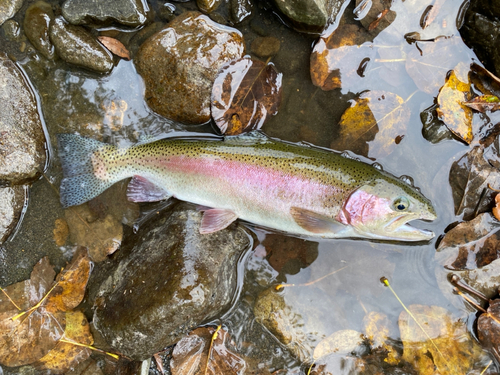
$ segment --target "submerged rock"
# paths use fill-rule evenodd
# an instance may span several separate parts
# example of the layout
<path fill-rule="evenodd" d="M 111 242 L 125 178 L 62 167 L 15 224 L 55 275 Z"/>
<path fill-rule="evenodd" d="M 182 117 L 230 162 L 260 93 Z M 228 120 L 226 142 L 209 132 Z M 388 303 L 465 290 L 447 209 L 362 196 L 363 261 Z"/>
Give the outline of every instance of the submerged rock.
<path fill-rule="evenodd" d="M 0 0 L 0 25 L 1 25 L 7 20 L 11 18 L 19 11 L 23 4 L 23 0 Z"/>
<path fill-rule="evenodd" d="M 26 197 L 24 186 L 16 186 L 12 187 L 0 188 L 0 244 L 6 240 L 16 225 L 22 213 Z"/>
<path fill-rule="evenodd" d="M 315 33 L 319 33 L 326 27 L 328 23 L 334 20 L 340 12 L 346 0 L 273 0 L 279 9 L 290 21 L 295 29 L 299 31 Z"/>
<path fill-rule="evenodd" d="M 112 54 L 93 37 L 85 28 L 68 24 L 63 17 L 56 17 L 50 30 L 50 38 L 55 47 L 56 51 L 61 58 L 69 63 L 95 71 L 101 73 L 109 73 L 113 67 L 113 59 Z"/>
<path fill-rule="evenodd" d="M 112 1 L 106 0 L 66 0 L 62 6 L 62 11 L 64 18 L 74 25 L 84 25 L 89 24 L 104 25 L 113 23 L 117 23 L 131 27 L 138 27 L 144 25 L 147 19 L 147 14 L 148 8 L 146 3 L 140 0 L 116 0 Z"/>
<path fill-rule="evenodd" d="M 225 63 L 242 56 L 244 52 L 244 44 L 242 35 L 238 30 L 220 25 L 198 12 L 186 12 L 169 23 L 169 27 L 165 28 L 148 39 L 140 48 L 135 59 L 135 63 L 138 71 L 145 81 L 146 89 L 145 97 L 148 104 L 153 110 L 161 115 L 179 122 L 194 124 L 204 123 L 210 120 L 210 101 L 213 82 L 218 71 Z"/>
<path fill-rule="evenodd" d="M 250 245 L 249 237 L 241 226 L 236 223 L 221 231 L 205 235 L 198 234 L 202 213 L 183 202 L 169 215 L 160 215 L 145 224 L 134 237 L 123 240 L 126 245 L 119 253 L 119 259 L 115 259 L 96 272 L 96 277 L 104 277 L 104 281 L 97 289 L 93 323 L 96 328 L 113 348 L 134 359 L 141 360 L 151 357 L 155 353 L 176 342 L 189 331 L 203 322 L 218 316 L 228 308 L 235 292 L 237 278 L 236 265 L 240 256 Z"/>
<path fill-rule="evenodd" d="M 24 20 L 24 30 L 26 35 L 35 48 L 48 59 L 53 59 L 55 54 L 54 47 L 50 41 L 49 32 L 50 24 L 54 18 L 54 14 L 51 5 L 43 1 L 37 1 L 37 2 L 29 6 L 26 12 Z"/>
<path fill-rule="evenodd" d="M 36 98 L 20 69 L 4 54 L 0 53 L 0 100 L 1 104 L 0 117 L 0 182 L 10 184 L 20 184 L 34 179 L 42 172 L 46 161 L 45 144 L 45 137 L 41 120 L 38 112 Z"/>

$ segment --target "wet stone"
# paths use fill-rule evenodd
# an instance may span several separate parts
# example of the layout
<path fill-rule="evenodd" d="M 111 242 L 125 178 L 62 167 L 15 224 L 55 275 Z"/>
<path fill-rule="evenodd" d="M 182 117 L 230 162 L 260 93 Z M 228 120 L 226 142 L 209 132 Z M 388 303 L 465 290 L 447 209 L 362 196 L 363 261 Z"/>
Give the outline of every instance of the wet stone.
<path fill-rule="evenodd" d="M 138 71 L 145 81 L 146 89 L 145 97 L 148 104 L 154 111 L 165 117 L 181 122 L 191 124 L 198 124 L 207 122 L 210 118 L 210 101 L 212 85 L 218 71 L 225 63 L 243 56 L 244 50 L 244 44 L 242 35 L 238 30 L 217 24 L 207 17 L 198 12 L 186 12 L 169 23 L 168 27 L 160 31 L 147 40 L 140 48 L 135 59 L 135 63 Z"/>
<path fill-rule="evenodd" d="M 218 316 L 228 308 L 235 292 L 237 279 L 237 263 L 242 253 L 250 247 L 250 238 L 238 223 L 234 223 L 224 230 L 212 234 L 200 235 L 199 230 L 202 214 L 191 205 L 181 202 L 170 215 L 162 212 L 142 226 L 138 233 L 124 240 L 125 245 L 112 260 L 102 263 L 94 273 L 95 280 L 105 280 L 101 283 L 91 280 L 89 300 L 96 298 L 93 322 L 95 327 L 110 345 L 120 352 L 136 360 L 143 360 L 174 343 L 196 326 Z"/>
<path fill-rule="evenodd" d="M 8 20 L 1 26 L 4 31 L 6 38 L 11 41 L 18 40 L 20 39 L 21 33 L 21 28 L 18 22 L 17 22 L 13 20 Z"/>
<path fill-rule="evenodd" d="M 26 196 L 25 191 L 25 187 L 21 185 L 12 187 L 0 188 L 0 244 L 6 240 L 16 225 L 22 213 L 24 206 Z"/>
<path fill-rule="evenodd" d="M 69 24 L 61 17 L 57 17 L 54 21 L 50 29 L 50 39 L 54 45 L 57 54 L 64 60 L 69 63 L 100 73 L 109 73 L 113 67 L 113 58 L 110 52 L 95 39 L 85 28 Z"/>
<path fill-rule="evenodd" d="M 45 144 L 45 137 L 41 120 L 38 112 L 36 98 L 20 69 L 5 55 L 0 52 L 0 100 L 1 104 L 0 117 L 0 184 L 20 184 L 35 179 L 43 170 L 46 161 Z"/>
<path fill-rule="evenodd" d="M 260 57 L 268 57 L 276 55 L 279 51 L 280 47 L 280 42 L 278 38 L 272 37 L 258 37 L 252 42 L 251 47 L 251 52 Z"/>
<path fill-rule="evenodd" d="M 7 20 L 11 18 L 19 11 L 23 4 L 23 0 L 0 0 L 0 25 L 1 25 Z"/>
<path fill-rule="evenodd" d="M 144 25 L 147 19 L 147 8 L 141 0 L 115 0 L 111 1 L 107 0 L 66 0 L 62 6 L 62 10 L 64 18 L 74 25 L 86 25 L 90 24 L 97 25 L 106 25 L 116 23 L 130 27 L 138 27 Z"/>
<path fill-rule="evenodd" d="M 49 33 L 50 23 L 54 18 L 54 14 L 51 5 L 43 1 L 39 1 L 29 6 L 26 12 L 24 20 L 24 31 L 26 35 L 35 48 L 44 56 L 48 59 L 53 59 L 55 54 L 54 47 L 50 40 Z"/>
<path fill-rule="evenodd" d="M 251 16 L 253 6 L 251 0 L 230 0 L 231 12 L 231 18 L 233 22 L 237 24 L 240 23 Z"/>

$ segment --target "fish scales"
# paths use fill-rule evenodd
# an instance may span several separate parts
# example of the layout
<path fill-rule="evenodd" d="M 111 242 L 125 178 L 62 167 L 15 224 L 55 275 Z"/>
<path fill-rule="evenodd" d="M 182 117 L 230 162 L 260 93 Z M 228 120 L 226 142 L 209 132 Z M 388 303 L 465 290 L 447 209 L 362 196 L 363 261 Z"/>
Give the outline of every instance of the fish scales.
<path fill-rule="evenodd" d="M 332 237 L 382 238 L 377 234 L 361 233 L 351 224 L 360 219 L 357 212 L 349 212 L 349 207 L 362 207 L 364 212 L 371 205 L 374 211 L 367 212 L 368 216 L 388 209 L 380 206 L 379 196 L 374 200 L 371 193 L 364 192 L 374 183 L 380 196 L 403 195 L 419 204 L 423 201 L 423 208 L 432 213 L 417 218 L 431 219 L 436 215 L 429 201 L 415 189 L 390 175 L 369 165 L 323 149 L 302 146 L 279 141 L 256 133 L 224 140 L 166 139 L 122 149 L 102 144 L 87 155 L 92 165 L 93 174 L 103 188 L 127 177 L 139 176 L 155 186 L 165 190 L 165 197 L 171 195 L 179 199 L 218 209 L 228 218 L 227 213 L 255 224 L 298 235 Z M 63 147 L 71 148 L 75 138 L 63 137 L 61 142 L 63 166 L 66 163 L 65 179 L 61 188 L 63 205 L 79 204 L 87 195 L 78 199 L 68 198 L 75 189 L 70 183 L 73 176 L 68 166 L 74 161 Z M 349 197 L 364 186 L 363 200 L 370 197 L 362 206 L 359 201 L 349 203 Z M 140 190 L 145 182 L 138 179 L 134 184 Z"/>

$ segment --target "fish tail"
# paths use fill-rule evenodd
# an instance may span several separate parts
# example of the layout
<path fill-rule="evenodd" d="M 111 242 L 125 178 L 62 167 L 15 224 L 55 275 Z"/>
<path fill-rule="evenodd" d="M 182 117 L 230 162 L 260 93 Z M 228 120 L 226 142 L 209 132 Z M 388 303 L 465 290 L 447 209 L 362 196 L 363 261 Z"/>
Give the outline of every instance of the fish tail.
<path fill-rule="evenodd" d="M 96 151 L 102 150 L 113 151 L 115 147 L 89 138 L 85 138 L 74 134 L 57 134 L 59 155 L 61 162 L 64 176 L 60 186 L 60 199 L 61 203 L 64 208 L 81 204 L 88 201 L 97 196 L 112 185 L 115 181 L 110 178 L 103 178 L 102 174 L 105 173 L 105 167 L 101 160 L 99 167 L 104 168 L 104 172 L 100 169 L 101 176 L 97 176 L 94 167 Z"/>

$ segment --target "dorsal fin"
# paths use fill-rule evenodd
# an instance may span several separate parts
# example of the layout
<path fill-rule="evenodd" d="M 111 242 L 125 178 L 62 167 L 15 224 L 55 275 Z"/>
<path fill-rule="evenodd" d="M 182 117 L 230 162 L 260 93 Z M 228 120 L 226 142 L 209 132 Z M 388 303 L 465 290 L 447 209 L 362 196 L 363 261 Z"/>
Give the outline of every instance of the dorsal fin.
<path fill-rule="evenodd" d="M 253 131 L 245 133 L 240 134 L 235 136 L 225 136 L 224 142 L 234 144 L 260 143 L 265 143 L 270 141 L 269 137 L 263 133 L 257 130 L 253 130 Z"/>

